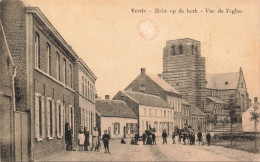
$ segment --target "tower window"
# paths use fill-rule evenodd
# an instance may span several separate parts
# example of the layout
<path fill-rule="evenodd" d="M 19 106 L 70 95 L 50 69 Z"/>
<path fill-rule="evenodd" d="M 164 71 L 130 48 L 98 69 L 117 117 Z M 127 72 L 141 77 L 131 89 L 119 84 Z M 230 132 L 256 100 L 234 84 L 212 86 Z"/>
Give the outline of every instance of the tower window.
<path fill-rule="evenodd" d="M 180 54 L 183 54 L 183 48 L 181 44 L 179 47 Z"/>
<path fill-rule="evenodd" d="M 175 53 L 175 46 L 173 44 L 171 48 L 172 48 L 172 54 L 174 57 Z"/>
<path fill-rule="evenodd" d="M 228 81 L 227 82 L 226 80 L 225 85 L 228 85 Z"/>
<path fill-rule="evenodd" d="M 194 45 L 192 45 L 192 55 L 194 55 Z"/>
<path fill-rule="evenodd" d="M 176 85 L 177 87 L 179 84 L 179 82 L 177 82 Z"/>

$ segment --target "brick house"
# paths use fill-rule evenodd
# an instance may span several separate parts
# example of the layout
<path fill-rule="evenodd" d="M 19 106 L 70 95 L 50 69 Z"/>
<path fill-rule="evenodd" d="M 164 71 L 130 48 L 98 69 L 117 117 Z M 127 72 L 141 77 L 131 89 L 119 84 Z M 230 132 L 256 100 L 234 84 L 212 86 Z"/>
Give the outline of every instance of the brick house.
<path fill-rule="evenodd" d="M 174 112 L 173 107 L 169 105 L 166 101 L 162 99 L 158 96 L 127 90 L 123 90 L 125 91 L 119 91 L 112 100 L 123 100 L 132 110 L 136 115 L 138 118 L 138 131 L 139 135 L 144 134 L 142 133 L 150 127 L 155 128 L 157 137 L 158 136 L 160 136 L 163 130 L 166 129 L 168 134 L 172 132 L 174 128 Z"/>
<path fill-rule="evenodd" d="M 124 101 L 120 100 L 97 100 L 96 102 L 97 118 L 97 126 L 101 135 L 103 134 L 104 130 L 107 130 L 111 138 L 127 138 L 134 137 L 138 130 L 137 127 L 138 119 L 134 112 L 130 109 Z"/>
<path fill-rule="evenodd" d="M 92 134 L 93 130 L 96 125 L 95 114 L 96 114 L 95 101 L 95 96 L 96 92 L 95 87 L 95 82 L 97 78 L 95 75 L 82 59 L 78 59 L 76 62 L 75 67 L 75 79 L 76 77 L 75 86 L 75 116 L 78 118 L 75 118 L 75 126 L 76 138 L 78 133 L 79 132 L 80 126 L 85 127 L 86 127 L 89 132 L 90 130 L 90 142 L 92 142 Z M 75 143 L 77 143 L 77 139 L 75 139 Z"/>
<path fill-rule="evenodd" d="M 65 150 L 64 127 L 67 121 L 73 129 L 73 138 L 75 138 L 74 115 L 75 84 L 74 77 L 75 63 L 78 58 L 78 56 L 66 42 L 41 11 L 36 7 L 26 7 L 21 1 L 15 0 L 10 1 L 6 0 L 0 1 L 0 14 L 8 45 L 15 64 L 17 68 L 17 74 L 15 80 L 16 104 L 16 110 L 20 112 L 28 112 L 29 116 L 28 125 L 23 125 L 24 129 L 28 128 L 28 144 L 26 144 L 29 160 L 36 160 L 59 152 Z"/>
<path fill-rule="evenodd" d="M 15 147 L 14 143 L 15 139 L 14 134 L 14 117 L 15 103 L 14 82 L 14 78 L 16 74 L 14 63 L 7 43 L 4 31 L 1 20 L 0 21 L 0 74 L 5 77 L 0 77 L 0 133 L 0 161 L 12 161 L 14 158 Z"/>
<path fill-rule="evenodd" d="M 170 106 L 173 107 L 174 111 L 174 126 L 178 127 L 179 129 L 183 128 L 186 123 L 188 126 L 189 122 L 190 108 L 190 104 L 182 98 L 182 96 L 175 88 L 170 85 L 163 79 L 162 79 L 160 74 L 158 74 L 158 76 L 151 74 L 147 73 L 145 68 L 141 68 L 141 73 L 124 89 L 126 90 L 130 90 L 138 92 L 142 92 L 147 94 L 156 95 L 160 97 L 164 100 L 167 101 Z"/>

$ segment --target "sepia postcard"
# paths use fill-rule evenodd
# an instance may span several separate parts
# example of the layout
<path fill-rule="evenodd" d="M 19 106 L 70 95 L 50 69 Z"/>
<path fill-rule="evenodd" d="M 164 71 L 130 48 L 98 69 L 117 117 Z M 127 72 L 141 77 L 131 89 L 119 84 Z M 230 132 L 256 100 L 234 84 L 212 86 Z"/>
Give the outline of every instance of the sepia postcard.
<path fill-rule="evenodd" d="M 162 1 L 148 0 L 0 0 L 0 142 L 0 161 L 171 161 L 260 161 L 260 155 L 260 26 L 260 0 L 166 0 Z"/>

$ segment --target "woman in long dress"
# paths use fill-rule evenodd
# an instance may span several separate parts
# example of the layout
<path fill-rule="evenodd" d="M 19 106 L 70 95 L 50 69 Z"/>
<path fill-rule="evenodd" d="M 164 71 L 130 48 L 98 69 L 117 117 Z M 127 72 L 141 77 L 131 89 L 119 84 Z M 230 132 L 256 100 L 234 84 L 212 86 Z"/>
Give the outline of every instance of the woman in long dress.
<path fill-rule="evenodd" d="M 93 143 L 92 141 L 92 147 L 90 151 L 94 150 L 93 149 L 94 147 L 96 152 L 98 144 L 98 137 L 99 135 L 98 134 L 97 127 L 95 127 L 93 132 L 92 135 L 92 139 Z"/>

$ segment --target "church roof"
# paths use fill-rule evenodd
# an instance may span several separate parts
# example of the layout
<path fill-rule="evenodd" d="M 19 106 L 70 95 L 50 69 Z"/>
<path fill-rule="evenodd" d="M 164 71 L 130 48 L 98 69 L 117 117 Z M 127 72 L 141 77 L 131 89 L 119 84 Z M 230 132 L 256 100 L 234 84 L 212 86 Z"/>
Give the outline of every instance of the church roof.
<path fill-rule="evenodd" d="M 179 92 L 173 87 L 169 84 L 163 79 L 159 77 L 156 75 L 151 74 L 147 73 L 145 74 L 152 80 L 165 91 L 177 94 L 180 94 L 180 92 Z"/>
<path fill-rule="evenodd" d="M 218 104 L 226 104 L 226 102 L 225 102 L 221 99 L 218 97 L 206 97 L 213 102 L 217 103 Z"/>
<path fill-rule="evenodd" d="M 153 106 L 156 107 L 171 108 L 171 106 L 165 101 L 158 96 L 147 94 L 146 94 L 139 92 L 132 91 L 126 90 L 122 91 L 120 91 L 124 94 L 135 101 L 137 103 L 141 105 Z"/>
<path fill-rule="evenodd" d="M 206 88 L 211 89 L 217 89 L 221 90 L 228 89 L 236 89 L 238 85 L 239 80 L 240 72 L 233 72 L 231 73 L 210 74 L 207 74 L 206 77 L 207 85 L 206 83 Z"/>
<path fill-rule="evenodd" d="M 112 117 L 129 118 L 134 118 L 136 119 L 137 117 L 134 112 L 130 109 L 124 101 L 120 100 L 97 100 L 96 103 L 96 111 L 103 117 Z"/>
<path fill-rule="evenodd" d="M 206 115 L 204 112 L 197 107 L 193 105 L 191 105 L 190 110 L 191 115 L 192 114 L 199 115 Z"/>

